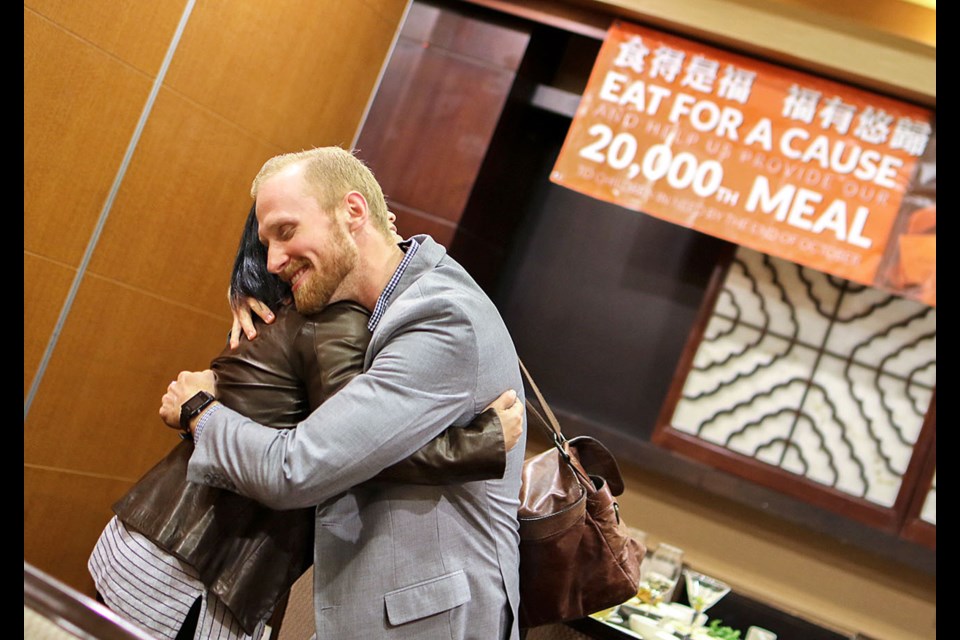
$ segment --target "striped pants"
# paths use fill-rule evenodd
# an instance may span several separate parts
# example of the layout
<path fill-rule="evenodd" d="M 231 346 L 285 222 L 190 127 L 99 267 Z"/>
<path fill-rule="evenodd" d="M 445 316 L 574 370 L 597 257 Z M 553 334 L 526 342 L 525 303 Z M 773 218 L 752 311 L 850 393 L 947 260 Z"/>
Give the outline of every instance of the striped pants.
<path fill-rule="evenodd" d="M 98 540 L 88 561 L 88 568 L 98 591 L 107 606 L 116 613 L 158 638 L 174 640 L 194 603 L 200 598 L 200 610 L 194 640 L 263 640 L 265 622 L 261 621 L 252 635 L 247 635 L 224 604 L 214 595 L 207 592 L 193 568 L 165 551 L 137 532 L 126 528 L 115 516 L 108 524 Z"/>

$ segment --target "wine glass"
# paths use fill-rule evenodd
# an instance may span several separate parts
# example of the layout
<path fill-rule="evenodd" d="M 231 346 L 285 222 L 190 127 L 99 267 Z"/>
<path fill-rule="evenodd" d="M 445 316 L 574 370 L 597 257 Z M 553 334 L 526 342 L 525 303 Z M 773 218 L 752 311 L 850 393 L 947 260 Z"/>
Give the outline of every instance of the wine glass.
<path fill-rule="evenodd" d="M 690 638 L 691 634 L 696 627 L 700 614 L 710 608 L 730 591 L 730 586 L 722 581 L 685 568 L 683 572 L 685 579 L 686 591 L 689 604 L 694 610 L 689 630 L 685 636 L 685 640 Z"/>
<path fill-rule="evenodd" d="M 663 601 L 665 595 L 672 591 L 681 576 L 682 568 L 683 550 L 668 544 L 661 543 L 650 557 L 645 559 L 641 565 L 641 574 L 637 597 L 641 602 L 655 607 Z"/>

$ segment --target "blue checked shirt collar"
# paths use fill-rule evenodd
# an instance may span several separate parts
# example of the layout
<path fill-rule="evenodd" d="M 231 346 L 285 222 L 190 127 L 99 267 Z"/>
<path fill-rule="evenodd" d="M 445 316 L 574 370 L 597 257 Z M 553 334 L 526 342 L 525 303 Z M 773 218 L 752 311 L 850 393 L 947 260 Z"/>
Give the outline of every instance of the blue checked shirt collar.
<path fill-rule="evenodd" d="M 405 253 L 404 257 L 378 299 L 367 325 L 368 330 L 372 333 L 375 329 L 386 310 L 390 299 L 400 280 L 404 272 L 419 248 L 419 244 L 415 239 L 411 238 L 399 244 L 400 248 L 405 248 Z"/>

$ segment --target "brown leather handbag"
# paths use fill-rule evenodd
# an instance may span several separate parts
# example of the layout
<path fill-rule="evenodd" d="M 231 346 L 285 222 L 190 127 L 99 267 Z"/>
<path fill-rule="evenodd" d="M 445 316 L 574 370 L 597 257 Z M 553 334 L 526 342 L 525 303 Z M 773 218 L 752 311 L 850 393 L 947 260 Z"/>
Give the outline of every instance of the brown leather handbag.
<path fill-rule="evenodd" d="M 557 420 L 522 362 L 521 369 L 536 402 L 527 397 L 528 422 L 537 421 L 553 442 L 551 449 L 526 459 L 523 468 L 519 515 L 520 547 L 520 590 L 519 623 L 522 629 L 577 619 L 619 604 L 636 595 L 640 578 L 640 565 L 645 553 L 644 545 L 630 536 L 620 516 L 616 497 L 624 491 L 623 479 L 616 461 L 604 444 L 587 435 L 567 440 L 562 434 Z"/>

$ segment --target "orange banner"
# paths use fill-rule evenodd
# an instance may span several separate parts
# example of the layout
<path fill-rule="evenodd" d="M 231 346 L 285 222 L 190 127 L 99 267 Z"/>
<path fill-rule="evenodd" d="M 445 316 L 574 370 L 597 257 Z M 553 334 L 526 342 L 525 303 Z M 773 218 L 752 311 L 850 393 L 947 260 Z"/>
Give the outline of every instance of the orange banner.
<path fill-rule="evenodd" d="M 619 21 L 612 26 L 601 50 L 551 176 L 553 182 L 605 201 L 639 211 L 853 281 L 882 288 L 935 305 L 935 180 L 934 115 L 931 110 Z M 933 187 L 915 188 L 920 159 L 932 167 Z M 925 194 L 918 200 L 904 199 L 912 191 Z"/>

